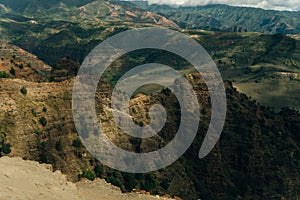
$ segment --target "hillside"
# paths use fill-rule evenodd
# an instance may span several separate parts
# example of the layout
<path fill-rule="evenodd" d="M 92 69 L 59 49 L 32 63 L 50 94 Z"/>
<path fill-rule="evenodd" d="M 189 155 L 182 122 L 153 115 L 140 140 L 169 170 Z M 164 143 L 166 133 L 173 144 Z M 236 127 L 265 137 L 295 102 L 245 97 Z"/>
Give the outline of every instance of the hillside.
<path fill-rule="evenodd" d="M 241 92 L 245 93 L 264 105 L 273 107 L 278 111 L 283 107 L 287 106 L 300 110 L 299 83 L 300 64 L 299 39 L 299 34 L 279 35 L 274 35 L 258 33 L 239 33 L 206 31 L 197 29 L 193 30 L 180 29 L 174 22 L 161 15 L 146 11 L 128 3 L 117 2 L 94 1 L 83 5 L 60 5 L 61 10 L 56 11 L 57 3 L 50 8 L 43 8 L 41 12 L 47 12 L 47 15 L 36 12 L 31 12 L 33 16 L 26 14 L 12 14 L 16 11 L 3 15 L 0 21 L 1 35 L 2 40 L 15 44 L 23 49 L 36 55 L 55 70 L 50 80 L 60 80 L 54 77 L 61 74 L 71 77 L 76 74 L 76 70 L 87 54 L 98 44 L 105 39 L 120 32 L 130 29 L 160 25 L 171 27 L 188 35 L 199 42 L 210 54 L 218 66 L 224 79 L 232 81 Z M 206 11 L 210 13 L 222 8 L 227 11 L 236 10 L 226 6 L 211 6 L 203 9 L 214 9 Z M 73 66 L 62 65 L 61 61 L 66 58 L 77 67 L 70 71 L 66 70 Z M 274 11 L 266 11 L 258 9 L 250 9 L 251 12 L 271 13 Z M 160 62 L 168 59 L 157 56 L 156 61 Z M 173 9 L 166 6 L 158 6 L 159 8 L 168 10 Z M 256 22 L 250 22 L 258 27 Z M 150 53 L 144 57 L 151 57 Z M 121 64 L 126 66 L 126 61 Z M 292 14 L 296 12 L 287 12 Z"/>
<path fill-rule="evenodd" d="M 119 199 L 159 199 L 148 195 L 150 194 L 179 199 L 197 200 L 222 199 L 300 199 L 300 39 L 299 12 L 281 12 L 250 8 L 242 8 L 219 5 L 196 7 L 176 7 L 149 5 L 142 2 L 120 2 L 100 0 L 0 0 L 0 157 L 6 156 L 19 158 L 0 158 L 0 167 L 5 166 L 0 175 L 0 199 L 16 198 L 23 199 L 24 195 L 37 197 L 43 189 L 43 198 L 92 199 L 114 200 Z M 211 153 L 200 161 L 198 153 L 209 126 L 212 111 L 209 92 L 203 79 L 186 60 L 170 52 L 154 49 L 144 49 L 130 52 L 114 61 L 104 73 L 99 83 L 95 96 L 98 123 L 112 142 L 121 148 L 132 152 L 145 153 L 160 149 L 172 141 L 180 125 L 181 113 L 179 102 L 172 92 L 156 84 L 151 84 L 138 88 L 132 96 L 129 103 L 117 105 L 127 107 L 134 123 L 143 127 L 150 123 L 149 112 L 151 105 L 160 104 L 165 107 L 168 115 L 165 125 L 157 135 L 146 139 L 131 137 L 114 124 L 111 102 L 112 90 L 120 77 L 136 66 L 149 63 L 159 63 L 167 65 L 180 72 L 192 85 L 200 105 L 199 126 L 196 138 L 185 154 L 172 165 L 151 173 L 139 174 L 124 173 L 105 166 L 89 153 L 81 142 L 74 124 L 72 110 L 72 90 L 75 77 L 82 62 L 91 50 L 100 43 L 111 36 L 124 31 L 144 27 L 160 27 L 162 26 L 176 30 L 192 38 L 204 47 L 214 60 L 223 77 L 226 89 L 227 107 L 226 122 L 220 139 Z M 53 173 L 48 169 L 32 161 L 51 164 L 52 168 L 61 172 Z M 151 80 L 156 80 L 160 71 L 152 68 L 146 73 L 151 73 Z M 144 78 L 133 75 L 127 79 L 138 80 Z M 163 81 L 168 81 L 173 75 L 166 74 Z M 34 188 L 33 193 L 28 194 L 27 187 Z M 138 193 L 122 194 L 134 190 Z M 92 136 L 98 140 L 97 131 Z M 192 127 L 192 119 L 187 124 Z M 130 125 L 122 124 L 125 128 Z"/>
<path fill-rule="evenodd" d="M 34 21 L 37 23 L 39 22 L 60 21 L 78 23 L 84 23 L 88 26 L 100 24 L 115 23 L 119 24 L 123 22 L 146 23 L 155 24 L 172 27 L 176 27 L 176 24 L 162 16 L 158 14 L 141 9 L 131 5 L 120 5 L 113 2 L 102 0 L 90 0 L 80 1 L 76 0 L 72 1 L 63 1 L 53 0 L 45 2 L 43 1 L 35 1 L 31 0 L 21 1 L 16 0 L 12 4 L 12 1 L 1 0 L 0 2 L 2 6 L 1 18 L 13 20 L 17 22 L 21 22 L 26 23 Z"/>
<path fill-rule="evenodd" d="M 182 158 L 168 168 L 149 174 L 130 174 L 118 172 L 104 166 L 93 158 L 82 145 L 77 136 L 72 119 L 71 108 L 71 91 L 72 81 L 67 81 L 56 83 L 35 83 L 17 79 L 0 79 L 1 106 L 0 119 L 2 138 L 2 155 L 18 156 L 27 159 L 53 164 L 54 169 L 59 169 L 68 176 L 69 180 L 77 181 L 79 177 L 92 173 L 92 177 L 98 176 L 112 183 L 121 187 L 122 191 L 130 191 L 134 188 L 143 189 L 155 194 L 169 194 L 178 196 L 185 199 L 221 199 L 236 198 L 251 199 L 261 197 L 284 197 L 288 199 L 299 198 L 299 159 L 299 142 L 300 118 L 299 113 L 285 108 L 279 113 L 275 113 L 267 108 L 258 105 L 246 96 L 238 93 L 228 82 L 227 85 L 228 112 L 225 127 L 220 141 L 208 157 L 203 160 L 198 159 L 199 148 L 206 131 L 210 117 L 210 105 L 208 101 L 208 93 L 202 79 L 195 74 L 188 77 L 195 89 L 202 107 L 202 118 L 197 138 L 194 143 Z M 158 136 L 151 139 L 138 141 L 131 139 L 122 132 L 119 132 L 111 121 L 111 115 L 109 111 L 109 98 L 111 91 L 110 83 L 100 82 L 101 89 L 97 94 L 97 102 L 96 107 L 100 117 L 100 123 L 110 133 L 114 133 L 111 139 L 122 148 L 133 151 L 146 152 L 154 150 L 173 138 L 174 131 L 178 125 L 176 99 L 164 91 L 153 96 L 137 95 L 131 102 L 131 110 L 136 119 L 138 124 L 147 123 L 147 106 L 158 101 L 164 103 L 173 117 L 168 119 L 166 126 Z M 21 87 L 26 87 L 26 95 L 20 91 Z"/>
<path fill-rule="evenodd" d="M 19 158 L 2 157 L 0 160 L 1 173 L 0 171 L 0 185 L 1 189 L 0 196 L 1 199 L 9 199 L 14 200 L 18 199 L 27 200 L 34 200 L 38 199 L 49 200 L 89 200 L 93 199 L 110 200 L 145 200 L 166 199 L 168 198 L 160 198 L 148 195 L 135 193 L 127 194 L 122 194 L 119 188 L 113 186 L 102 180 L 98 179 L 92 182 L 87 180 L 83 180 L 76 183 L 68 182 L 65 176 L 59 171 L 52 172 L 52 169 L 51 165 L 46 165 L 31 161 L 26 161 Z"/>
<path fill-rule="evenodd" d="M 200 43 L 208 52 L 212 57 L 220 70 L 224 79 L 234 81 L 234 85 L 242 92 L 247 94 L 264 105 L 273 107 L 278 111 L 282 107 L 288 106 L 300 110 L 299 95 L 300 53 L 299 49 L 300 43 L 297 35 L 273 35 L 257 33 L 226 33 L 197 30 L 181 30 L 185 33 Z M 22 25 L 19 30 L 8 28 L 4 28 L 11 36 L 15 35 L 18 39 L 11 41 L 18 46 L 30 52 L 32 52 L 45 62 L 50 64 L 56 71 L 55 73 L 65 73 L 71 76 L 76 74 L 76 71 L 86 55 L 99 43 L 110 36 L 137 26 L 144 27 L 149 25 L 139 25 L 132 23 L 120 25 L 105 25 L 99 24 L 93 27 L 83 27 L 83 25 L 69 22 L 61 22 L 54 21 L 41 25 Z M 162 55 L 156 54 L 156 57 L 151 58 L 152 53 L 146 53 L 143 57 L 168 64 L 168 59 Z M 66 68 L 72 68 L 72 66 L 62 65 L 61 61 L 67 57 L 71 63 L 74 62 L 75 68 L 70 72 L 65 72 Z M 120 64 L 126 68 L 128 59 Z M 137 60 L 134 54 L 131 59 Z M 25 33 L 18 36 L 19 32 Z M 178 66 L 178 68 L 184 68 L 184 66 Z"/>
<path fill-rule="evenodd" d="M 2 41 L 0 44 L 0 72 L 2 73 L 2 77 L 7 77 L 23 79 L 30 81 L 40 82 L 41 81 L 47 81 L 49 76 L 52 69 L 51 67 L 40 60 L 35 55 L 31 54 L 20 48 L 16 46 Z"/>
<path fill-rule="evenodd" d="M 297 12 L 283 11 L 266 10 L 255 8 L 235 7 L 224 5 L 213 5 L 193 7 L 182 7 L 176 8 L 164 5 L 148 5 L 137 3 L 134 4 L 152 12 L 158 13 L 165 16 L 176 23 L 182 28 L 189 29 L 196 29 L 215 30 L 231 32 L 253 32 L 270 33 L 274 34 L 279 33 L 284 34 L 295 33 L 293 34 L 300 33 L 300 11 Z"/>

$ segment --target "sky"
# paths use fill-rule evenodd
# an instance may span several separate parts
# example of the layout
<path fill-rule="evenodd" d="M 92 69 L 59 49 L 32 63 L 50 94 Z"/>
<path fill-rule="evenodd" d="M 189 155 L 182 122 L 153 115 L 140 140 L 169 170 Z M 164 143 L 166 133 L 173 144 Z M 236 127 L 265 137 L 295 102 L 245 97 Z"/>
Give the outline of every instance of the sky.
<path fill-rule="evenodd" d="M 257 7 L 259 8 L 277 10 L 300 10 L 300 0 L 149 0 L 147 1 L 151 4 L 160 4 L 181 5 L 194 6 L 198 5 L 219 4 L 225 4 L 235 6 Z"/>

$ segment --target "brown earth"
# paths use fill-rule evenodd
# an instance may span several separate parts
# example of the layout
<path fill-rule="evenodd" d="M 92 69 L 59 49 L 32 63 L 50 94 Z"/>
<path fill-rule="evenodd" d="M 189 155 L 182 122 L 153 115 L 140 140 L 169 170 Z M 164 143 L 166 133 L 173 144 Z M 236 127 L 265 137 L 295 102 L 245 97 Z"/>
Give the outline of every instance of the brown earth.
<path fill-rule="evenodd" d="M 0 189 L 1 187 L 0 195 L 0 199 L 8 199 L 15 200 L 19 199 L 26 200 L 34 200 L 38 199 L 49 200 L 94 200 L 98 199 L 105 200 L 144 200 L 167 199 L 169 198 L 156 197 L 145 194 L 135 193 L 122 193 L 118 187 L 113 186 L 102 179 L 97 179 L 94 181 L 82 180 L 76 183 L 68 182 L 66 176 L 59 171 L 52 172 L 52 165 L 40 164 L 33 161 L 26 161 L 16 157 L 15 158 L 3 157 L 0 160 Z"/>

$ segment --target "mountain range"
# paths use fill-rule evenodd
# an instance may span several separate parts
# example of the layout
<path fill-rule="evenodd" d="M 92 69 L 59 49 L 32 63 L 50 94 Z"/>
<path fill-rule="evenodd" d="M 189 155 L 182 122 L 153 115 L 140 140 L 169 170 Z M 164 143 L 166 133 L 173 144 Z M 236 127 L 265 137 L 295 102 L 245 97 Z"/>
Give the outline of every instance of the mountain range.
<path fill-rule="evenodd" d="M 278 33 L 300 33 L 300 11 L 283 11 L 267 10 L 256 8 L 238 7 L 234 7 L 226 5 L 213 5 L 189 7 L 174 7 L 166 5 L 148 5 L 148 3 L 144 1 L 140 2 L 131 3 L 140 7 L 165 16 L 176 23 L 182 28 L 189 29 L 201 29 L 218 31 L 239 32 L 247 32 Z"/>
<path fill-rule="evenodd" d="M 119 11 L 126 10 L 127 12 L 123 12 L 118 20 L 125 21 L 132 16 L 136 22 L 140 21 L 146 21 L 139 19 L 136 15 L 137 13 L 141 14 L 144 12 L 141 9 L 162 15 L 176 23 L 180 28 L 193 29 L 202 29 L 218 31 L 239 32 L 248 32 L 278 33 L 293 34 L 300 33 L 300 11 L 285 11 L 265 10 L 257 8 L 235 7 L 224 5 L 212 5 L 193 7 L 175 7 L 164 5 L 149 5 L 144 1 L 135 1 L 131 2 L 125 1 L 118 1 L 88 0 L 81 1 L 75 0 L 70 1 L 64 0 L 38 1 L 40 0 L 16 0 L 12 1 L 6 0 L 1 0 L 0 12 L 5 16 L 14 15 L 22 15 L 27 17 L 40 18 L 45 18 L 49 17 L 53 19 L 57 18 L 65 20 L 80 13 L 77 12 L 78 8 L 82 9 L 86 6 L 92 6 L 93 10 L 90 16 L 87 14 L 88 17 L 94 17 L 104 19 L 108 17 L 114 6 L 118 5 Z M 118 13 L 117 11 L 114 15 Z"/>
<path fill-rule="evenodd" d="M 30 0 L 0 0 L 0 156 L 6 155 L 51 164 L 55 170 L 61 170 L 70 181 L 76 182 L 85 178 L 93 180 L 97 177 L 119 187 L 124 192 L 130 192 L 134 189 L 145 190 L 158 195 L 167 194 L 187 199 L 300 199 L 300 113 L 300 59 L 299 12 L 273 11 L 251 8 L 242 8 L 219 5 L 196 7 L 174 7 L 159 5 L 149 5 L 144 2 L 129 2 L 94 0 L 52 0 L 48 1 Z M 205 159 L 199 160 L 198 155 L 200 146 L 207 131 L 211 116 L 211 106 L 209 94 L 203 78 L 192 70 L 190 64 L 170 53 L 152 49 L 131 52 L 115 61 L 103 75 L 95 96 L 98 120 L 107 132 L 108 137 L 121 148 L 136 152 L 149 152 L 160 148 L 172 140 L 180 122 L 180 109 L 175 95 L 160 87 L 152 85 L 138 89 L 129 102 L 129 110 L 135 123 L 143 127 L 149 123 L 148 109 L 151 105 L 161 103 L 169 114 L 165 126 L 155 137 L 144 139 L 131 137 L 118 128 L 113 122 L 110 100 L 114 85 L 122 75 L 138 65 L 149 63 L 159 63 L 171 66 L 183 74 L 193 87 L 201 107 L 200 124 L 195 141 L 182 157 L 169 167 L 148 174 L 133 174 L 120 172 L 105 166 L 91 155 L 83 145 L 77 133 L 72 116 L 72 86 L 80 65 L 88 53 L 101 42 L 111 36 L 124 31 L 142 27 L 167 27 L 181 32 L 192 38 L 204 47 L 214 60 L 222 75 L 227 93 L 227 113 L 225 125 L 221 138 L 214 149 Z M 159 75 L 153 70 L 153 80 Z"/>

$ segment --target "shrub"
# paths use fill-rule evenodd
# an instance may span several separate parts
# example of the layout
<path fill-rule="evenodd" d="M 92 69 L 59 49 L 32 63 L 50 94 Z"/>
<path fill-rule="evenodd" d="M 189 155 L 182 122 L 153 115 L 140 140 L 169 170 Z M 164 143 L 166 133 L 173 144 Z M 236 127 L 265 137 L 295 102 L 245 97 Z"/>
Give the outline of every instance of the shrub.
<path fill-rule="evenodd" d="M 207 112 L 206 108 L 202 108 L 204 109 L 201 109 L 201 114 L 203 114 L 203 115 L 207 114 Z"/>
<path fill-rule="evenodd" d="M 169 188 L 169 184 L 167 180 L 163 180 L 160 185 L 160 186 L 166 190 Z"/>
<path fill-rule="evenodd" d="M 42 126 L 46 126 L 47 122 L 46 118 L 44 117 L 42 117 L 42 119 L 41 117 L 39 121 Z"/>
<path fill-rule="evenodd" d="M 37 114 L 35 109 L 33 108 L 31 111 L 34 117 L 37 117 Z"/>
<path fill-rule="evenodd" d="M 106 180 L 107 182 L 119 187 L 121 187 L 122 183 L 121 185 L 121 182 L 117 177 L 113 176 L 108 176 Z"/>
<path fill-rule="evenodd" d="M 44 106 L 42 111 L 44 112 L 47 112 L 47 108 L 45 107 Z"/>
<path fill-rule="evenodd" d="M 131 137 L 130 136 L 129 140 L 131 144 L 135 147 L 135 152 L 140 153 L 141 149 L 140 146 L 142 142 L 142 139 L 141 138 Z"/>
<path fill-rule="evenodd" d="M 10 73 L 10 74 L 15 75 L 16 73 L 15 69 L 12 67 L 11 66 Z"/>
<path fill-rule="evenodd" d="M 80 139 L 74 139 L 72 143 L 72 146 L 78 148 L 82 147 L 82 144 Z"/>
<path fill-rule="evenodd" d="M 41 135 L 41 131 L 39 130 L 35 130 L 34 133 L 39 136 Z"/>
<path fill-rule="evenodd" d="M 124 182 L 124 184 L 127 191 L 132 191 L 132 189 L 134 189 L 137 183 L 136 179 L 135 179 L 134 175 L 128 173 L 124 173 L 123 176 L 125 184 Z"/>
<path fill-rule="evenodd" d="M 134 137 L 130 137 L 129 140 L 132 145 L 136 146 L 140 146 L 142 142 L 142 139 L 140 138 Z"/>
<path fill-rule="evenodd" d="M 155 177 L 156 176 L 154 176 L 151 174 L 146 174 L 145 179 L 144 189 L 147 191 L 151 191 L 153 189 L 157 186 L 157 181 Z"/>
<path fill-rule="evenodd" d="M 84 171 L 81 175 L 80 173 L 78 176 L 81 180 L 81 178 L 87 178 L 87 179 L 92 181 L 95 180 L 96 176 L 97 175 L 93 172 L 89 170 Z"/>
<path fill-rule="evenodd" d="M 145 175 L 139 173 L 135 174 L 136 181 L 137 180 L 141 180 L 145 177 L 143 176 Z"/>
<path fill-rule="evenodd" d="M 5 154 L 9 154 L 11 151 L 11 145 L 9 143 L 5 144 L 5 142 L 2 146 L 2 152 Z"/>
<path fill-rule="evenodd" d="M 24 86 L 23 86 L 20 91 L 23 95 L 26 95 L 27 93 L 27 88 Z"/>
<path fill-rule="evenodd" d="M 41 153 L 40 155 L 40 159 L 41 163 L 50 163 L 48 156 L 47 157 L 46 153 Z"/>
<path fill-rule="evenodd" d="M 61 141 L 59 140 L 58 140 L 55 145 L 56 150 L 58 151 L 62 151 L 63 149 L 63 145 Z"/>
<path fill-rule="evenodd" d="M 10 77 L 9 74 L 3 71 L 0 71 L 0 78 L 9 78 Z"/>
<path fill-rule="evenodd" d="M 101 166 L 96 166 L 94 169 L 94 171 L 97 177 L 101 178 L 103 173 L 103 170 Z"/>

